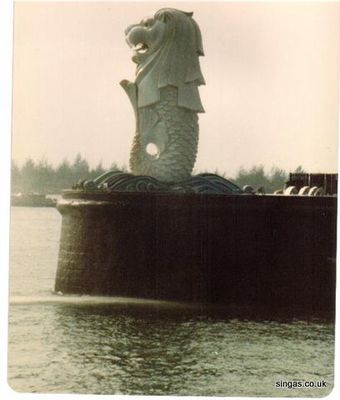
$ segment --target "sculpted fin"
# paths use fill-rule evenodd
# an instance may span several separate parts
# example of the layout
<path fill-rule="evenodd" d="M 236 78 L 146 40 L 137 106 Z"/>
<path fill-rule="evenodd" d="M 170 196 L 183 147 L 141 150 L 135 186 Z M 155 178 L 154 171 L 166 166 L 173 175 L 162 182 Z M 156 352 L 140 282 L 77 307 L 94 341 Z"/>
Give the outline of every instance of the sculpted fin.
<path fill-rule="evenodd" d="M 120 83 L 120 84 L 123 88 L 127 94 L 133 107 L 136 117 L 137 115 L 138 102 L 137 97 L 137 85 L 134 83 L 127 80 L 122 80 Z"/>

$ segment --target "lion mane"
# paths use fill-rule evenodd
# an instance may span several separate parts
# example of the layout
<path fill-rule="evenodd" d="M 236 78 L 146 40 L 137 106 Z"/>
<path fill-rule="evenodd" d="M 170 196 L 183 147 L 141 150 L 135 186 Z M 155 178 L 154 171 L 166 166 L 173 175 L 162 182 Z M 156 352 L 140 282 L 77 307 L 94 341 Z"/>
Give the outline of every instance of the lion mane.
<path fill-rule="evenodd" d="M 178 106 L 200 113 L 204 111 L 200 98 L 198 90 L 198 86 L 206 83 L 200 70 L 199 57 L 204 55 L 201 34 L 198 25 L 192 17 L 193 13 L 185 12 L 167 7 L 156 12 L 154 19 L 165 23 L 165 31 L 163 40 L 159 48 L 142 63 L 137 68 L 136 78 L 135 82 L 138 88 L 138 107 L 145 107 L 157 103 L 160 99 L 160 89 L 170 86 L 175 86 L 178 90 Z"/>

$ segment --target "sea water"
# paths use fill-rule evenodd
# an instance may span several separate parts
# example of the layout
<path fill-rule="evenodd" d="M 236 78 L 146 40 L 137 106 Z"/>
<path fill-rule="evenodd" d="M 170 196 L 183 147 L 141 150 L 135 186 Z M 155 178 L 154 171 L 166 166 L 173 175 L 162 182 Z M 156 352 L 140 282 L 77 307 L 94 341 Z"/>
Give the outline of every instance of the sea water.
<path fill-rule="evenodd" d="M 280 321 L 233 319 L 224 314 L 213 315 L 207 311 L 199 311 L 188 308 L 182 304 L 133 299 L 83 296 L 59 296 L 52 293 L 57 264 L 61 217 L 55 208 L 39 208 L 13 207 L 11 211 L 10 264 L 10 285 L 8 377 L 10 386 L 16 391 L 31 393 L 129 394 L 144 395 L 262 396 L 297 396 L 322 397 L 332 390 L 334 375 L 334 324 L 317 321 L 290 320 Z"/>

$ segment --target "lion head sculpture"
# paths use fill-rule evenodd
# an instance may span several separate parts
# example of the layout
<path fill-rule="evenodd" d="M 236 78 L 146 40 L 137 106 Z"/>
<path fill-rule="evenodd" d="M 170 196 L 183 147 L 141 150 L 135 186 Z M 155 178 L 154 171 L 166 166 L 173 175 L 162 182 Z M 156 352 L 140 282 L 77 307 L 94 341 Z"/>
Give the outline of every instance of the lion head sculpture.
<path fill-rule="evenodd" d="M 127 42 L 134 52 L 133 61 L 137 63 L 136 82 L 138 89 L 138 107 L 144 107 L 157 103 L 160 99 L 160 89 L 170 85 L 178 88 L 178 106 L 186 108 L 195 112 L 204 112 L 198 90 L 199 85 L 205 84 L 200 68 L 199 57 L 204 55 L 201 34 L 198 26 L 192 17 L 193 13 L 189 13 L 174 9 L 165 8 L 160 10 L 151 18 L 146 18 L 139 23 L 128 27 L 125 32 Z"/>

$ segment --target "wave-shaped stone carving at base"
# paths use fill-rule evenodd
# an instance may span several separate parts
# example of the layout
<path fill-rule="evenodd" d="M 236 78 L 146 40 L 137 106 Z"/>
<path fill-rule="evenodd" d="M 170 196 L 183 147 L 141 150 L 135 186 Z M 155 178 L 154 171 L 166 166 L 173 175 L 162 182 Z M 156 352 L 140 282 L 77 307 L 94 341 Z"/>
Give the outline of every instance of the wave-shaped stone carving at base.
<path fill-rule="evenodd" d="M 210 173 L 202 173 L 177 182 L 163 182 L 151 176 L 136 175 L 115 170 L 104 173 L 93 181 L 80 181 L 73 189 L 89 191 L 118 192 L 158 192 L 214 194 L 239 194 L 243 193 L 239 187 L 230 181 L 218 175 Z"/>

